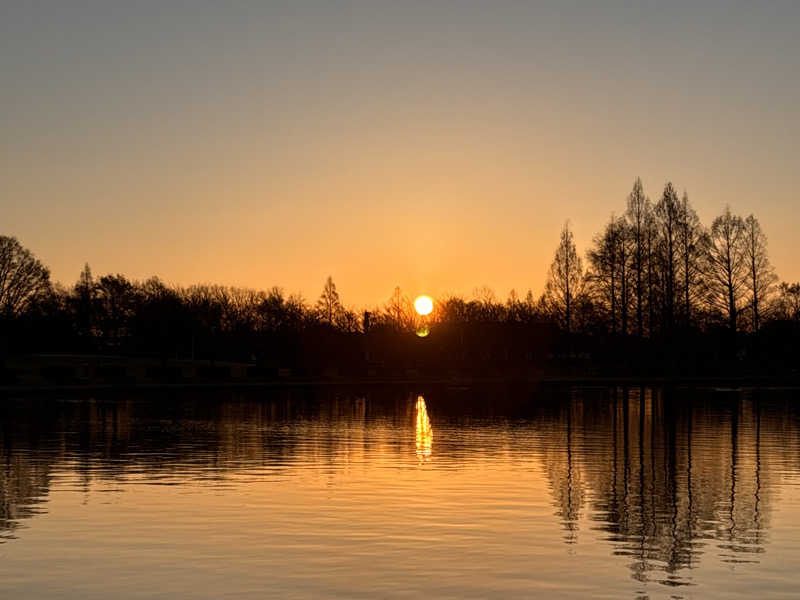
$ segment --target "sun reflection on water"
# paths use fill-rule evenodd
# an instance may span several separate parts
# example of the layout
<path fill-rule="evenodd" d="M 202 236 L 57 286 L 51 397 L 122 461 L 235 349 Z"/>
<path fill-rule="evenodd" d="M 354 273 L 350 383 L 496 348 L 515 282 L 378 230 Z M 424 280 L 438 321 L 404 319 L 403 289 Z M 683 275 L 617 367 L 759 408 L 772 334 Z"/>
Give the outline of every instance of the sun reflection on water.
<path fill-rule="evenodd" d="M 416 403 L 416 416 L 415 431 L 416 455 L 420 461 L 425 461 L 429 459 L 432 453 L 433 433 L 431 423 L 428 416 L 426 404 L 423 395 L 418 395 Z"/>

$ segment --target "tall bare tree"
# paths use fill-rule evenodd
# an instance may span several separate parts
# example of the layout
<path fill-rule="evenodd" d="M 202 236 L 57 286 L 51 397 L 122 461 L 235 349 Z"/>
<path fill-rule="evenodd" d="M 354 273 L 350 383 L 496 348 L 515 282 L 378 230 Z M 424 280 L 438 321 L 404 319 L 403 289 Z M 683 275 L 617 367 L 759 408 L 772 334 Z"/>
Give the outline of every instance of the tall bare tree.
<path fill-rule="evenodd" d="M 74 305 L 76 313 L 78 329 L 83 336 L 92 336 L 94 332 L 96 288 L 96 286 L 89 263 L 85 264 L 74 287 Z"/>
<path fill-rule="evenodd" d="M 708 272 L 707 283 L 709 292 L 708 296 L 711 306 L 720 310 L 725 314 L 731 331 L 736 332 L 738 312 L 741 304 L 742 291 L 746 284 L 747 270 L 747 263 L 743 245 L 745 234 L 744 222 L 740 216 L 731 214 L 730 208 L 726 207 L 725 212 L 714 220 L 711 228 L 709 249 L 707 254 L 708 264 Z"/>
<path fill-rule="evenodd" d="M 608 315 L 611 333 L 619 331 L 627 335 L 629 306 L 630 302 L 631 253 L 632 231 L 624 219 L 612 217 L 603 233 L 593 239 L 593 246 L 587 254 L 590 268 L 587 278 L 597 299 Z"/>
<path fill-rule="evenodd" d="M 630 276 L 630 265 L 632 253 L 631 248 L 631 232 L 626 221 L 622 218 L 616 220 L 617 262 L 617 268 L 620 285 L 620 330 L 623 335 L 628 335 L 628 329 L 631 287 Z"/>
<path fill-rule="evenodd" d="M 633 292 L 635 300 L 636 322 L 636 332 L 640 337 L 644 335 L 644 305 L 646 298 L 646 270 L 648 259 L 646 240 L 648 224 L 652 217 L 652 207 L 649 199 L 645 196 L 641 179 L 637 177 L 634 183 L 633 188 L 627 199 L 627 208 L 626 217 L 631 235 L 632 249 L 631 261 Z"/>
<path fill-rule="evenodd" d="M 558 321 L 567 332 L 571 332 L 573 325 L 574 312 L 578 299 L 582 298 L 584 282 L 582 263 L 575 246 L 573 234 L 567 221 L 562 229 L 559 244 L 549 270 L 544 295 L 544 302 L 548 310 Z"/>
<path fill-rule="evenodd" d="M 33 300 L 50 289 L 49 270 L 27 249 L 22 246 L 15 237 L 0 236 L 0 316 L 10 317 L 24 312 Z"/>
<path fill-rule="evenodd" d="M 615 265 L 616 244 L 614 240 L 615 232 L 615 220 L 613 216 L 603 232 L 593 239 L 593 246 L 587 253 L 589 264 L 589 270 L 587 274 L 587 279 L 595 298 L 608 314 L 610 329 L 612 333 L 616 333 L 617 314 L 617 290 L 618 284 Z"/>
<path fill-rule="evenodd" d="M 660 276 L 660 271 L 658 263 L 658 234 L 654 210 L 646 214 L 644 234 L 645 265 L 646 269 L 646 289 L 648 324 L 648 332 L 652 336 L 655 329 L 657 301 L 657 288 Z"/>
<path fill-rule="evenodd" d="M 674 324 L 678 269 L 679 268 L 678 245 L 679 228 L 681 216 L 681 205 L 672 182 L 666 182 L 662 196 L 654 209 L 659 236 L 659 264 L 661 272 L 662 318 L 662 326 L 668 330 L 672 328 Z"/>
<path fill-rule="evenodd" d="M 688 194 L 684 192 L 680 204 L 680 216 L 678 226 L 678 250 L 681 272 L 680 276 L 681 284 L 681 300 L 684 323 L 689 327 L 692 323 L 696 301 L 702 287 L 701 285 L 702 275 L 705 269 L 705 259 L 709 242 L 708 234 L 702 225 L 695 211 L 689 202 Z"/>
<path fill-rule="evenodd" d="M 414 318 L 413 311 L 413 305 L 410 298 L 402 293 L 401 289 L 398 285 L 385 305 L 384 310 L 388 322 L 398 329 L 403 330 L 412 329 Z"/>
<path fill-rule="evenodd" d="M 750 296 L 749 301 L 752 319 L 753 330 L 757 332 L 760 326 L 763 309 L 773 289 L 777 278 L 768 257 L 767 246 L 767 239 L 758 221 L 751 213 L 744 221 L 744 253 L 747 264 L 747 288 Z"/>
<path fill-rule="evenodd" d="M 323 321 L 331 325 L 335 325 L 337 316 L 342 309 L 339 294 L 333 281 L 331 276 L 328 276 L 321 295 L 317 302 L 317 310 Z"/>

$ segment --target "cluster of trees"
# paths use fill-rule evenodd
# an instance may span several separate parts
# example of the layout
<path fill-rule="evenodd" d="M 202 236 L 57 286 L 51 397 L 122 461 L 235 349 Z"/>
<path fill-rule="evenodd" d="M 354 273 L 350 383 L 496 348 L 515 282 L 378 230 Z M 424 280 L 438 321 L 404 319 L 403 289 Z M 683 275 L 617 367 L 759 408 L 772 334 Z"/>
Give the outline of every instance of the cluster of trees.
<path fill-rule="evenodd" d="M 14 238 L 0 236 L 0 318 L 7 325 L 14 321 L 26 322 L 47 321 L 51 337 L 61 336 L 83 341 L 82 347 L 113 348 L 132 336 L 141 336 L 149 330 L 183 329 L 191 332 L 228 333 L 237 331 L 258 333 L 295 331 L 323 327 L 343 333 L 355 333 L 370 329 L 389 329 L 402 332 L 414 332 L 422 320 L 413 308 L 413 301 L 397 287 L 384 305 L 363 312 L 343 306 L 335 281 L 329 276 L 316 303 L 309 303 L 299 294 L 286 296 L 281 288 L 274 287 L 266 291 L 216 285 L 168 286 L 156 277 L 141 281 L 133 281 L 120 274 L 109 274 L 96 278 L 87 263 L 72 288 L 51 283 L 48 269 Z M 526 299 L 520 300 L 513 290 L 505 303 L 497 301 L 493 291 L 485 286 L 476 289 L 472 300 L 454 296 L 441 299 L 430 321 L 446 323 L 501 321 L 533 322 L 547 319 L 529 291 Z"/>
<path fill-rule="evenodd" d="M 190 358 L 226 358 L 244 360 L 271 355 L 281 362 L 294 352 L 296 364 L 326 345 L 331 356 L 348 346 L 354 355 L 363 352 L 355 334 L 368 331 L 384 340 L 388 349 L 406 334 L 437 328 L 459 351 L 442 347 L 440 352 L 467 353 L 466 347 L 494 334 L 500 347 L 507 348 L 512 337 L 521 349 L 528 336 L 542 336 L 541 331 L 564 332 L 563 340 L 587 335 L 595 346 L 610 336 L 634 342 L 671 339 L 673 333 L 711 331 L 758 333 L 767 323 L 793 322 L 783 330 L 797 332 L 800 321 L 800 283 L 778 283 L 768 255 L 766 237 L 754 215 L 743 218 L 727 209 L 707 227 L 698 218 L 685 192 L 680 198 L 673 184 L 667 182 L 657 202 L 651 202 L 637 178 L 621 216 L 612 216 L 583 257 L 578 253 L 572 231 L 564 225 L 543 293 L 537 299 L 530 290 L 522 298 L 513 289 L 506 300 L 499 300 L 489 287 L 476 288 L 471 299 L 455 296 L 437 299 L 434 312 L 424 319 L 415 313 L 412 300 L 397 287 L 384 304 L 361 312 L 343 305 L 336 283 L 329 276 L 315 303 L 275 287 L 265 291 L 213 285 L 170 286 L 155 278 L 136 282 L 116 273 L 95 278 L 87 265 L 71 288 L 51 283 L 48 269 L 13 237 L 0 236 L 0 351 L 37 352 L 95 352 Z M 420 355 L 415 345 L 408 355 Z"/>
<path fill-rule="evenodd" d="M 567 331 L 598 331 L 642 337 L 662 337 L 680 329 L 704 329 L 724 324 L 731 332 L 742 331 L 758 332 L 766 320 L 796 320 L 799 284 L 777 284 L 777 278 L 768 257 L 766 237 L 756 217 L 751 214 L 745 218 L 732 214 L 728 207 L 707 227 L 701 223 L 685 192 L 680 198 L 672 182 L 666 184 L 658 201 L 654 203 L 645 195 L 641 180 L 637 179 L 627 199 L 627 208 L 621 216 L 612 216 L 602 232 L 595 236 L 587 253 L 585 270 L 568 223 L 564 226 L 541 301 L 543 312 Z"/>
<path fill-rule="evenodd" d="M 87 263 L 75 284 L 69 288 L 51 283 L 48 270 L 14 238 L 0 237 L 0 336 L 12 337 L 12 350 L 116 352 L 139 354 L 166 354 L 188 358 L 203 355 L 231 355 L 224 347 L 241 347 L 235 358 L 247 358 L 258 345 L 251 342 L 257 337 L 276 336 L 319 328 L 327 328 L 347 333 L 361 331 L 360 319 L 356 313 L 342 306 L 334 282 L 329 278 L 316 305 L 310 307 L 300 295 L 286 295 L 277 287 L 264 291 L 217 285 L 168 286 L 156 277 L 141 281 L 132 281 L 119 274 L 109 274 L 95 279 Z"/>

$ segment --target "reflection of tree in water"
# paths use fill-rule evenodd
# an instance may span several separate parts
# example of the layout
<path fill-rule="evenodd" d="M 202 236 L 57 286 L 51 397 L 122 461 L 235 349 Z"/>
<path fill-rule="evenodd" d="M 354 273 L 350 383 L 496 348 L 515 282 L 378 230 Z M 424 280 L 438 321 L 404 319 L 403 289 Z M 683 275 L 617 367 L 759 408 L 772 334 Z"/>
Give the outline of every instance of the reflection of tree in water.
<path fill-rule="evenodd" d="M 570 400 L 558 408 L 554 417 L 555 422 L 550 430 L 550 434 L 554 439 L 543 447 L 543 460 L 556 507 L 556 514 L 560 519 L 565 532 L 564 539 L 569 544 L 577 543 L 578 523 L 585 500 L 585 485 L 581 460 L 580 440 L 576 435 L 574 421 L 581 418 L 575 411 L 580 411 L 581 405 Z"/>
<path fill-rule="evenodd" d="M 166 397 L 148 401 L 125 399 L 109 401 L 91 400 L 76 402 L 17 402 L 0 404 L 0 541 L 11 536 L 25 519 L 45 510 L 53 470 L 65 471 L 77 488 L 87 494 L 93 481 L 106 484 L 144 476 L 150 481 L 196 481 L 222 485 L 227 478 L 262 470 L 274 477 L 292 468 L 301 453 L 305 460 L 318 465 L 346 462 L 353 451 L 366 452 L 370 444 L 363 433 L 368 411 L 365 398 L 344 398 L 332 392 L 312 395 L 302 391 L 273 394 L 268 399 L 238 398 L 227 399 Z M 337 428 L 327 426 L 335 421 Z"/>
<path fill-rule="evenodd" d="M 799 464 L 796 408 L 781 397 L 737 394 L 703 394 L 643 388 L 617 388 L 603 391 L 574 390 L 570 397 L 558 393 L 551 403 L 537 395 L 534 404 L 511 406 L 510 395 L 487 403 L 486 398 L 450 398 L 435 393 L 437 423 L 456 422 L 473 432 L 476 422 L 493 424 L 492 437 L 482 438 L 480 450 L 484 458 L 529 460 L 531 452 L 542 461 L 567 544 L 579 544 L 578 523 L 583 516 L 609 540 L 614 554 L 625 556 L 637 581 L 657 580 L 674 586 L 690 582 L 685 570 L 696 565 L 702 553 L 714 553 L 729 562 L 754 561 L 763 550 L 779 472 Z M 274 392 L 269 398 L 165 397 L 146 402 L 133 400 L 1 404 L 0 411 L 0 536 L 10 537 L 23 520 L 44 509 L 53 471 L 70 474 L 81 490 L 88 491 L 93 482 L 124 481 L 132 477 L 223 485 L 228 478 L 263 478 L 313 470 L 318 477 L 335 478 L 335 469 L 356 468 L 381 453 L 393 462 L 425 450 L 425 437 L 405 435 L 422 413 L 405 391 L 377 392 L 372 397 L 354 396 L 326 389 Z M 455 435 L 437 440 L 437 454 L 453 459 L 463 448 Z"/>
<path fill-rule="evenodd" d="M 47 437 L 47 432 L 60 425 L 54 415 L 42 411 L 39 405 L 28 406 L 28 412 L 38 414 L 36 419 L 14 418 L 9 414 L 10 402 L 4 399 L 0 404 L 0 543 L 15 536 L 14 532 L 24 520 L 45 511 L 44 505 L 50 487 L 54 451 L 46 451 L 38 452 L 36 449 L 42 439 Z"/>
<path fill-rule="evenodd" d="M 40 512 L 38 505 L 44 502 L 44 498 L 48 492 L 50 481 L 50 471 L 47 465 L 28 464 L 25 459 L 13 458 L 7 453 L 5 448 L 0 447 L 0 544 L 6 539 L 14 539 L 13 531 L 19 526 L 20 520 L 28 518 Z"/>
<path fill-rule="evenodd" d="M 733 562 L 752 562 L 762 551 L 775 474 L 771 467 L 789 447 L 787 440 L 797 438 L 796 428 L 786 430 L 784 410 L 765 410 L 757 397 L 749 398 L 737 394 L 724 397 L 689 396 L 646 389 L 616 389 L 601 397 L 581 396 L 556 415 L 560 427 L 549 427 L 552 437 L 564 440 L 564 449 L 547 443 L 544 457 L 558 511 L 571 543 L 575 541 L 575 523 L 582 507 L 584 490 L 588 490 L 592 519 L 614 545 L 614 553 L 630 557 L 633 578 L 644 582 L 652 578 L 673 586 L 690 583 L 680 570 L 694 566 L 700 554 L 715 545 L 722 560 Z"/>

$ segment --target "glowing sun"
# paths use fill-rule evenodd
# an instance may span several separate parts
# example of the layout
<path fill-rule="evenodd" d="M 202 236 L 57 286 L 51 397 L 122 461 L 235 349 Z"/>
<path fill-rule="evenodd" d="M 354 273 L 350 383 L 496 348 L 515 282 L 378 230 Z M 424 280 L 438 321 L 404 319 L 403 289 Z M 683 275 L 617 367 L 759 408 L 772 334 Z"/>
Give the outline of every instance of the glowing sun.
<path fill-rule="evenodd" d="M 433 309 L 433 300 L 428 296 L 423 295 L 416 298 L 414 302 L 414 306 L 416 311 L 419 315 L 427 315 L 431 313 Z"/>

